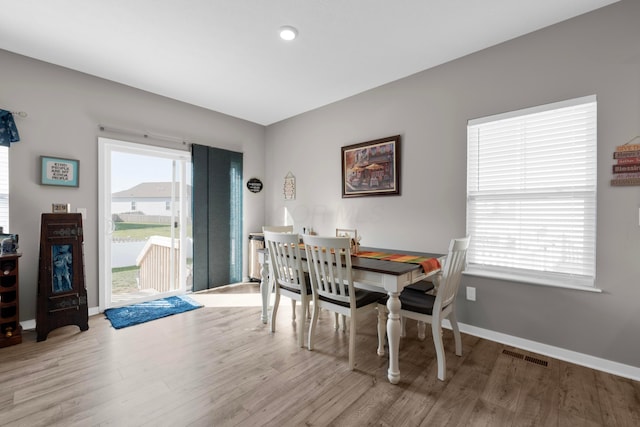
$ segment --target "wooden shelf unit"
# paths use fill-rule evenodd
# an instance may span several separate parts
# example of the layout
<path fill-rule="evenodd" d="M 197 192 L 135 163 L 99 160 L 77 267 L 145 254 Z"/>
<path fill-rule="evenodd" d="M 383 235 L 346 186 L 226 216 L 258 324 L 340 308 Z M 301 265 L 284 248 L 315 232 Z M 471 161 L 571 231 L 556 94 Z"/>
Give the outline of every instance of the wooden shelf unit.
<path fill-rule="evenodd" d="M 19 258 L 22 254 L 6 254 L 0 255 L 0 348 L 22 343 L 22 328 L 19 322 Z"/>

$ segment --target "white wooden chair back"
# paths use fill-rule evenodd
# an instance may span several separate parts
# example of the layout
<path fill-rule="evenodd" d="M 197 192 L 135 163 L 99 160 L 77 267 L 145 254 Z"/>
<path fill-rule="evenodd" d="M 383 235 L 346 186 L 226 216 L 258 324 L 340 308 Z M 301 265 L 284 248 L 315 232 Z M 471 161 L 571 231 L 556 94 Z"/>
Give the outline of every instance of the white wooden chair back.
<path fill-rule="evenodd" d="M 461 281 L 462 273 L 466 265 L 466 253 L 469 245 L 470 237 L 451 240 L 448 251 L 448 254 L 441 269 L 441 275 L 438 275 L 435 280 L 437 287 L 436 299 L 434 303 L 434 310 L 441 310 L 453 303 L 457 294 L 459 286 Z"/>
<path fill-rule="evenodd" d="M 270 268 L 274 278 L 279 285 L 300 291 L 301 294 L 306 294 L 306 281 L 303 272 L 299 242 L 299 235 L 285 232 L 278 233 L 278 232 L 265 231 L 265 244 L 269 253 Z"/>
<path fill-rule="evenodd" d="M 264 226 L 262 227 L 263 233 L 269 231 L 269 232 L 282 233 L 293 233 L 293 226 L 291 225 L 287 225 L 283 226 Z"/>
<path fill-rule="evenodd" d="M 350 237 L 324 237 L 304 235 L 303 238 L 307 259 L 309 272 L 313 286 L 312 291 L 316 293 L 315 298 L 321 297 L 347 304 L 355 308 L 355 294 L 353 286 L 350 246 Z"/>

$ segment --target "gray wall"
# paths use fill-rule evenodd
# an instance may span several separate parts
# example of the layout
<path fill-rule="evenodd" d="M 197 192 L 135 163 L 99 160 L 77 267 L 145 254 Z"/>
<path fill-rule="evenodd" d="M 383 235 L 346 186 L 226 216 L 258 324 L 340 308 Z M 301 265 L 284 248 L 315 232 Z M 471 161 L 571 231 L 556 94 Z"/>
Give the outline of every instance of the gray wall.
<path fill-rule="evenodd" d="M 85 273 L 90 307 L 98 307 L 98 137 L 102 136 L 175 148 L 180 148 L 180 144 L 159 142 L 98 131 L 98 124 L 145 131 L 162 135 L 175 135 L 203 145 L 208 145 L 244 153 L 244 174 L 247 179 L 254 176 L 261 177 L 264 173 L 264 126 L 258 125 L 43 62 L 0 50 L 0 108 L 28 112 L 28 117 L 15 119 L 22 139 L 10 148 L 10 230 L 20 235 L 20 250 L 23 254 L 20 263 L 20 319 L 35 319 L 39 247 L 40 213 L 51 211 L 51 203 L 58 202 L 70 203 L 74 212 L 77 207 L 87 207 L 88 217 L 84 223 L 85 255 Z M 80 160 L 80 187 L 76 188 L 43 186 L 39 185 L 39 158 L 42 154 Z M 246 191 L 244 201 L 244 232 L 260 230 L 263 223 L 264 193 L 254 194 Z M 245 241 L 245 254 L 248 245 Z"/>
<path fill-rule="evenodd" d="M 465 235 L 466 153 L 466 124 L 469 119 L 596 93 L 598 104 L 598 174 L 597 285 L 604 293 L 594 293 L 465 276 L 463 284 L 477 287 L 477 302 L 459 301 L 459 319 L 467 324 L 633 366 L 640 367 L 640 266 L 639 187 L 610 187 L 614 148 L 640 134 L 640 1 L 627 0 L 485 50 L 268 127 L 266 134 L 266 223 L 281 224 L 287 208 L 298 232 L 309 225 L 322 234 L 333 234 L 336 227 L 357 228 L 366 246 L 445 252 L 450 238 Z M 341 199 L 340 146 L 402 134 L 402 196 Z M 290 170 L 296 177 L 297 193 L 294 201 L 285 201 L 282 192 L 284 177 Z"/>

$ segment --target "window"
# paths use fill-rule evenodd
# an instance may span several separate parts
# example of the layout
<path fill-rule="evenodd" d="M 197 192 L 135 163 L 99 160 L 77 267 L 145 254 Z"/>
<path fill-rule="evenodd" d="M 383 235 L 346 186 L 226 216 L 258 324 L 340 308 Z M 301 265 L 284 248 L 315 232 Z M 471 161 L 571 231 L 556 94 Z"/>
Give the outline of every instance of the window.
<path fill-rule="evenodd" d="M 8 147 L 0 146 L 0 225 L 5 233 L 9 233 L 9 174 Z"/>
<path fill-rule="evenodd" d="M 136 208 L 136 201 L 131 201 L 130 211 L 135 212 Z"/>
<path fill-rule="evenodd" d="M 171 209 L 171 200 L 167 200 L 166 202 L 165 200 L 165 210 L 170 211 Z"/>
<path fill-rule="evenodd" d="M 467 234 L 472 237 L 467 256 L 468 264 L 467 273 L 524 282 L 595 290 L 596 188 L 597 104 L 596 95 L 473 120 L 468 123 L 467 182 Z"/>

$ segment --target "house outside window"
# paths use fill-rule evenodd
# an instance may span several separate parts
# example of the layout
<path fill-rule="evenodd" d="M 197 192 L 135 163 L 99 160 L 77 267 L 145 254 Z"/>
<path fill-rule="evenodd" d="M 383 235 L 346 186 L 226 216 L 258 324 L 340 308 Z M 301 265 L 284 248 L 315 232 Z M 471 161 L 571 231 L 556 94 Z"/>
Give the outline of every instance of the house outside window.
<path fill-rule="evenodd" d="M 597 104 L 595 95 L 468 121 L 467 182 L 467 234 L 472 237 L 467 256 L 468 263 L 467 274 L 538 284 L 591 290 L 595 290 L 597 155 Z"/>

